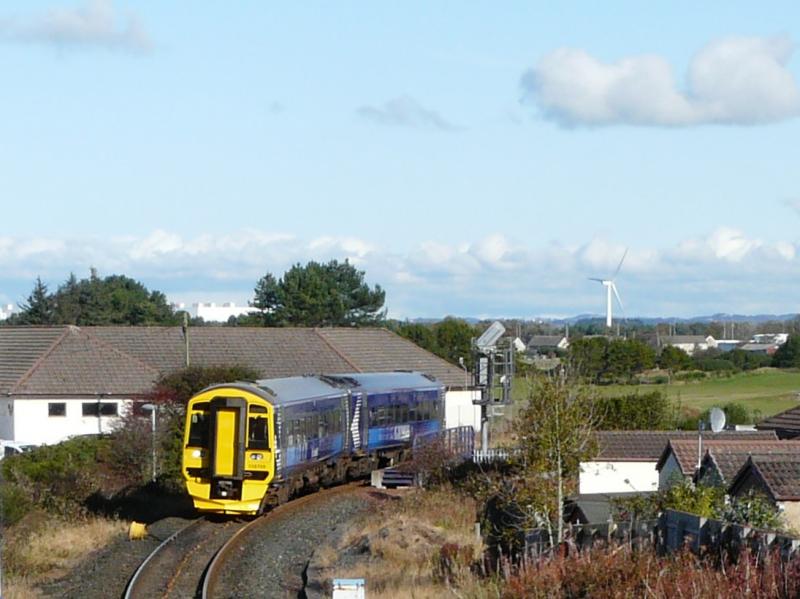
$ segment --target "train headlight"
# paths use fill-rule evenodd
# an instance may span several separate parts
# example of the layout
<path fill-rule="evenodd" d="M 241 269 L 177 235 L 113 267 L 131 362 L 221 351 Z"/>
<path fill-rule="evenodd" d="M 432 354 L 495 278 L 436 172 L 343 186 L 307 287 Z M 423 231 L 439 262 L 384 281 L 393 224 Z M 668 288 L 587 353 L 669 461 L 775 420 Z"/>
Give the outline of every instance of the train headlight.
<path fill-rule="evenodd" d="M 196 449 L 192 451 L 191 456 L 194 458 L 202 458 L 203 456 L 203 451 L 200 449 Z"/>
<path fill-rule="evenodd" d="M 250 458 L 255 461 L 262 460 L 263 458 L 263 454 L 259 453 L 254 453 L 250 455 Z"/>

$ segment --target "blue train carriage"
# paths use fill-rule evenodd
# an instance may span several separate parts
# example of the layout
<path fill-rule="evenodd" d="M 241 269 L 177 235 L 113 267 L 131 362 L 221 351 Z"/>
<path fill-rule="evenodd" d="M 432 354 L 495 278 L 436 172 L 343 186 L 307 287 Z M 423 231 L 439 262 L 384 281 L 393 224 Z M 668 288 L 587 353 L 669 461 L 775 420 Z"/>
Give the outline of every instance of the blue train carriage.
<path fill-rule="evenodd" d="M 277 453 L 276 458 L 276 478 L 264 503 L 275 504 L 287 500 L 289 496 L 306 488 L 332 484 L 344 480 L 346 474 L 343 464 L 344 457 L 351 452 L 349 412 L 350 395 L 348 390 L 331 384 L 322 377 L 306 376 L 259 381 L 274 396 Z"/>
<path fill-rule="evenodd" d="M 402 458 L 417 435 L 439 431 L 442 427 L 444 404 L 444 386 L 434 378 L 418 372 L 393 372 L 385 373 L 354 374 L 350 376 L 355 384 L 351 391 L 354 396 L 358 393 L 363 396 L 365 413 L 362 417 L 365 427 L 363 437 L 366 442 L 365 451 L 371 454 L 377 453 L 382 459 L 379 466 L 387 465 L 385 461 Z"/>

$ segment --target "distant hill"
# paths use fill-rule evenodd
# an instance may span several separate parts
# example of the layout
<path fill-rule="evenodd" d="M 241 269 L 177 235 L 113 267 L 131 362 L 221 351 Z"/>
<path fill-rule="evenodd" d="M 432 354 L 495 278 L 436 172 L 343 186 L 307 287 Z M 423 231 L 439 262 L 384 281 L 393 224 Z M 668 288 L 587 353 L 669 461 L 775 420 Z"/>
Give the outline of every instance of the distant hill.
<path fill-rule="evenodd" d="M 699 323 L 722 322 L 761 323 L 771 321 L 789 321 L 800 317 L 798 313 L 745 315 L 739 314 L 717 313 L 716 314 L 690 317 L 650 317 L 628 316 L 623 320 L 638 322 L 647 325 L 674 323 Z M 593 321 L 604 320 L 605 316 L 601 314 L 581 314 L 575 316 L 563 318 L 540 317 L 515 319 L 532 322 L 545 322 L 560 325 L 568 324 L 573 325 Z M 421 324 L 433 324 L 439 322 L 444 318 L 421 318 L 409 319 L 409 322 Z M 495 319 L 455 316 L 471 324 L 489 321 Z M 516 320 L 513 318 L 497 317 L 496 320 Z"/>

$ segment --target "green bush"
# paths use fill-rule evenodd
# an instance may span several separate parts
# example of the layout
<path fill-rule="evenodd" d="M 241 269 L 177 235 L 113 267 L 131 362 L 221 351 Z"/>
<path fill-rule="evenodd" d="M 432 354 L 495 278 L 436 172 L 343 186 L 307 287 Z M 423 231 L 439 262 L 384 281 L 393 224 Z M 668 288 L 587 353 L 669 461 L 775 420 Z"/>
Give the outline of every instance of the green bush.
<path fill-rule="evenodd" d="M 13 483 L 3 482 L 0 486 L 0 525 L 7 527 L 17 522 L 28 513 L 33 506 L 32 502 L 25 491 L 20 487 Z"/>
<path fill-rule="evenodd" d="M 731 372 L 737 370 L 736 366 L 730 361 L 720 358 L 705 358 L 703 359 L 695 360 L 695 366 L 699 369 L 705 372 L 713 372 L 717 373 L 722 372 Z"/>
<path fill-rule="evenodd" d="M 55 445 L 42 446 L 25 453 L 5 458 L 2 462 L 3 479 L 21 489 L 30 498 L 31 502 L 49 511 L 64 515 L 73 515 L 77 512 L 82 512 L 85 500 L 100 487 L 102 478 L 98 465 L 105 461 L 108 448 L 108 438 L 93 437 L 76 437 Z"/>
<path fill-rule="evenodd" d="M 705 379 L 707 376 L 705 372 L 698 370 L 689 370 L 675 373 L 674 378 L 677 381 L 682 381 L 687 382 L 701 380 Z"/>
<path fill-rule="evenodd" d="M 662 391 L 653 391 L 645 393 L 635 393 L 612 397 L 602 397 L 597 400 L 600 421 L 597 427 L 602 430 L 641 430 L 666 429 L 671 427 L 673 420 L 672 403 Z"/>
<path fill-rule="evenodd" d="M 754 416 L 746 406 L 740 403 L 734 402 L 728 402 L 720 408 L 725 412 L 726 418 L 726 424 L 730 425 L 751 424 L 755 421 Z M 707 422 L 709 422 L 710 410 L 706 410 L 701 414 L 700 418 Z"/>

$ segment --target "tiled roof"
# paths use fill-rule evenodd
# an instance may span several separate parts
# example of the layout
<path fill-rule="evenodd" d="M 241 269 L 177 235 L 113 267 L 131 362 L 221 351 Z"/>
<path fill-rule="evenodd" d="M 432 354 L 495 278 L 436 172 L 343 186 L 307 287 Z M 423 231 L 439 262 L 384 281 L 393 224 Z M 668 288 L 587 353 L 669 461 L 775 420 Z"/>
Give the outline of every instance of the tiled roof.
<path fill-rule="evenodd" d="M 149 391 L 158 378 L 158 371 L 136 359 L 117 350 L 98 339 L 76 327 L 67 327 L 65 332 L 38 362 L 10 389 L 11 393 L 18 395 L 107 394 L 140 395 Z"/>
<path fill-rule="evenodd" d="M 255 369 L 262 378 L 273 378 L 323 372 L 346 372 L 357 369 L 338 354 L 310 328 L 195 327 L 189 328 L 189 355 L 191 364 L 201 366 L 243 365 Z M 136 357 L 163 373 L 177 370 L 185 366 L 185 340 L 181 327 L 85 327 L 86 331 L 128 354 Z"/>
<path fill-rule="evenodd" d="M 463 387 L 465 383 L 465 374 L 463 370 L 421 348 L 412 342 L 384 329 L 321 328 L 315 330 L 334 350 L 357 369 L 363 372 L 379 372 L 399 369 L 420 371 L 433 376 L 446 385 L 453 387 Z"/>
<path fill-rule="evenodd" d="M 760 430 L 774 430 L 780 438 L 792 437 L 800 435 L 800 406 L 798 406 L 772 416 L 760 422 L 755 426 Z"/>
<path fill-rule="evenodd" d="M 734 478 L 729 488 L 730 494 L 736 496 L 740 491 L 747 491 L 752 485 L 746 484 L 755 481 L 777 501 L 800 501 L 800 456 L 770 455 L 768 456 L 750 456 Z"/>
<path fill-rule="evenodd" d="M 779 441 L 772 431 L 750 432 L 747 438 L 720 437 L 720 435 L 743 434 L 744 432 L 727 431 L 717 434 L 704 432 L 702 448 L 703 454 L 708 452 L 716 456 L 739 454 L 742 458 L 736 470 L 740 467 L 750 453 L 757 453 L 784 452 L 789 451 L 785 441 Z M 693 437 L 689 439 L 671 439 L 661 456 L 657 465 L 659 470 L 671 453 L 674 455 L 681 471 L 685 475 L 691 475 L 696 469 L 698 458 L 698 440 L 697 433 L 693 433 Z M 794 451 L 800 451 L 800 444 L 794 445 Z"/>
<path fill-rule="evenodd" d="M 601 431 L 597 432 L 598 454 L 595 460 L 616 461 L 645 461 L 658 462 L 670 440 L 692 439 L 697 440 L 697 432 L 691 431 Z M 763 439 L 776 439 L 770 432 L 732 431 L 724 431 L 719 433 L 704 433 L 704 440 L 719 438 Z"/>
<path fill-rule="evenodd" d="M 151 387 L 158 376 L 180 369 L 185 365 L 185 339 L 181 327 L 113 327 L 54 327 L 48 328 L 0 327 L 0 391 L 30 394 L 53 394 L 138 393 Z M 254 368 L 264 379 L 313 373 L 372 372 L 399 370 L 417 370 L 434 376 L 448 387 L 464 387 L 464 371 L 385 329 L 193 327 L 189 331 L 189 355 L 192 366 L 241 365 Z"/>
<path fill-rule="evenodd" d="M 723 482 L 732 480 L 746 462 L 749 456 L 760 457 L 771 455 L 781 455 L 800 458 L 800 441 L 755 441 L 749 442 L 715 443 L 709 447 L 706 459 L 713 463 L 722 477 Z"/>
<path fill-rule="evenodd" d="M 65 332 L 65 328 L 13 327 L 0 327 L 0 393 L 8 392 L 36 363 L 56 342 Z"/>

